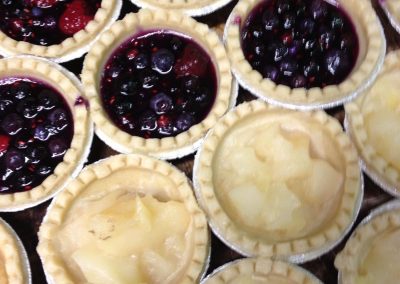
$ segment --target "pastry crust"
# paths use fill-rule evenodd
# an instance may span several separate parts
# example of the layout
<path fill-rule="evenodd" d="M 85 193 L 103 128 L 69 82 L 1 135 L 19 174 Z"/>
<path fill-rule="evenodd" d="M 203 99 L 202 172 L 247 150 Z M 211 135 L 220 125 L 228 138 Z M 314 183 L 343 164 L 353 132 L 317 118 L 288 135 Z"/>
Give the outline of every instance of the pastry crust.
<path fill-rule="evenodd" d="M 379 154 L 377 150 L 370 141 L 367 133 L 366 126 L 362 110 L 368 97 L 372 96 L 373 92 L 367 92 L 352 103 L 345 105 L 346 118 L 347 124 L 347 130 L 355 144 L 364 163 L 364 169 L 368 174 L 376 183 L 380 184 L 382 188 L 386 190 L 393 195 L 400 196 L 400 171 L 388 162 L 383 156 Z M 400 51 L 395 51 L 388 54 L 379 77 L 378 80 L 391 72 L 395 70 L 400 70 Z"/>
<path fill-rule="evenodd" d="M 15 233 L 8 224 L 6 224 L 0 217 L 0 265 L 4 266 L 4 271 L 5 283 L 16 284 L 20 284 L 31 283 L 31 280 L 29 264 L 26 253 L 20 241 Z M 0 274 L 0 281 L 2 278 Z"/>
<path fill-rule="evenodd" d="M 360 224 L 353 233 L 347 242 L 343 250 L 336 256 L 334 264 L 339 272 L 339 284 L 356 284 L 356 278 L 360 270 L 359 269 L 361 255 L 365 255 L 366 253 L 365 248 L 371 246 L 371 241 L 379 237 L 380 234 L 386 231 L 397 230 L 400 228 L 400 205 L 398 201 L 392 201 L 381 206 L 371 212 Z"/>
<path fill-rule="evenodd" d="M 154 11 L 143 9 L 136 14 L 130 13 L 121 21 L 116 22 L 108 31 L 104 33 L 90 51 L 85 60 L 82 75 L 82 80 L 85 92 L 90 101 L 91 109 L 91 116 L 96 126 L 96 134 L 117 151 L 124 153 L 142 153 L 164 159 L 171 159 L 184 156 L 193 152 L 197 149 L 201 140 L 206 133 L 229 108 L 230 102 L 232 79 L 229 62 L 225 50 L 216 33 L 212 31 L 204 24 L 198 23 L 193 19 L 177 12 L 160 10 Z M 201 45 L 209 54 L 216 68 L 218 84 L 216 100 L 209 114 L 204 120 L 185 131 L 175 136 L 158 139 L 153 138 L 147 139 L 137 136 L 133 136 L 121 130 L 112 123 L 102 105 L 100 94 L 100 78 L 103 67 L 110 54 L 117 47 L 128 38 L 137 32 L 148 29 L 169 29 L 190 36 Z"/>
<path fill-rule="evenodd" d="M 132 3 L 140 7 L 146 8 L 157 9 L 169 9 L 181 12 L 187 14 L 191 16 L 201 16 L 209 14 L 228 4 L 231 0 L 131 0 Z"/>
<path fill-rule="evenodd" d="M 348 78 L 338 85 L 332 85 L 322 88 L 310 88 L 312 89 L 298 88 L 292 89 L 288 86 L 275 84 L 272 80 L 263 77 L 258 71 L 254 70 L 244 56 L 241 46 L 241 27 L 249 14 L 252 10 L 261 0 L 241 0 L 235 7 L 228 20 L 225 30 L 224 37 L 233 72 L 240 84 L 256 96 L 272 104 L 283 106 L 287 108 L 304 109 L 310 109 L 330 107 L 336 106 L 353 99 L 369 86 L 375 79 L 383 62 L 386 49 L 386 42 L 381 25 L 369 1 L 350 0 L 350 1 L 338 0 L 340 4 L 353 20 L 359 38 L 360 44 L 359 56 L 356 65 Z"/>
<path fill-rule="evenodd" d="M 122 4 L 122 0 L 109 0 L 101 2 L 101 6 L 96 13 L 93 20 L 88 23 L 85 28 L 62 42 L 60 44 L 48 46 L 41 46 L 22 41 L 17 41 L 0 31 L 0 54 L 4 56 L 11 56 L 21 54 L 28 54 L 48 58 L 58 62 L 65 62 L 81 56 L 88 51 L 91 45 L 96 41 L 100 34 L 112 24 L 118 17 Z"/>
<path fill-rule="evenodd" d="M 280 259 L 288 259 L 292 262 L 303 262 L 314 258 L 329 250 L 341 240 L 350 228 L 358 213 L 362 196 L 362 183 L 357 153 L 349 138 L 343 132 L 339 123 L 322 111 L 302 113 L 278 108 L 264 103 L 260 100 L 241 104 L 222 118 L 214 128 L 210 131 L 196 157 L 193 176 L 196 193 L 199 201 L 209 218 L 210 225 L 216 235 L 234 249 L 246 256 L 255 256 L 272 257 Z M 232 221 L 221 205 L 216 195 L 214 183 L 213 168 L 214 159 L 219 143 L 226 134 L 231 132 L 235 125 L 242 121 L 251 119 L 250 116 L 275 111 L 282 113 L 296 113 L 309 118 L 330 134 L 331 138 L 338 146 L 344 160 L 344 173 L 343 191 L 338 203 L 336 214 L 332 217 L 330 223 L 308 236 L 285 241 L 268 241 L 262 237 L 255 238 Z"/>
<path fill-rule="evenodd" d="M 256 283 L 269 283 L 266 277 L 270 276 L 281 277 L 288 280 L 288 282 L 295 284 L 321 284 L 323 283 L 310 273 L 302 268 L 292 264 L 280 261 L 275 261 L 263 258 L 246 258 L 231 262 L 220 267 L 215 270 L 206 278 L 200 284 L 220 284 L 229 283 L 241 275 L 255 276 L 253 277 L 261 282 Z"/>
<path fill-rule="evenodd" d="M 62 162 L 57 165 L 52 174 L 45 179 L 42 184 L 28 191 L 9 194 L 4 194 L 0 195 L 0 211 L 17 211 L 34 206 L 45 201 L 50 198 L 65 186 L 66 183 L 79 172 L 86 160 L 89 150 L 93 134 L 92 125 L 84 100 L 82 96 L 82 91 L 78 80 L 70 73 L 60 66 L 50 61 L 29 56 L 19 56 L 15 57 L 5 58 L 0 60 L 0 78 L 13 76 L 34 78 L 42 81 L 52 86 L 61 93 L 70 107 L 74 123 L 74 132 L 70 147 L 65 154 Z M 81 99 L 83 103 L 76 103 Z"/>
<path fill-rule="evenodd" d="M 378 1 L 378 2 L 381 6 L 386 14 L 393 27 L 395 28 L 398 33 L 400 33 L 400 2 L 395 0 L 381 0 L 383 1 Z"/>
<path fill-rule="evenodd" d="M 193 220 L 193 250 L 191 259 L 185 274 L 180 283 L 192 283 L 198 281 L 206 269 L 209 250 L 209 235 L 206 218 L 204 214 L 197 204 L 192 192 L 192 189 L 186 176 L 181 172 L 168 163 L 145 156 L 134 154 L 129 155 L 116 155 L 86 167 L 78 177 L 71 183 L 67 187 L 64 191 L 55 198 L 50 207 L 39 230 L 39 244 L 37 249 L 41 258 L 46 273 L 53 283 L 75 283 L 70 273 L 63 263 L 62 258 L 55 249 L 52 243 L 52 239 L 54 234 L 62 224 L 69 210 L 73 203 L 85 189 L 88 185 L 96 180 L 104 178 L 116 171 L 128 168 L 137 168 L 155 172 L 170 180 L 176 187 L 173 192 L 163 192 L 164 198 L 177 200 L 183 203 Z M 151 189 L 147 189 L 152 194 Z"/>

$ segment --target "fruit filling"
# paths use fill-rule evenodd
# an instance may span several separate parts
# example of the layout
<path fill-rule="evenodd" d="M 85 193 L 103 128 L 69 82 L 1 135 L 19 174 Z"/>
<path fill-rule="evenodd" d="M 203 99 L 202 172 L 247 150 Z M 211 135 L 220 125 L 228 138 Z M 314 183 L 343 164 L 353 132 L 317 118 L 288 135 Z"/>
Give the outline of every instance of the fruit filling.
<path fill-rule="evenodd" d="M 354 25 L 344 10 L 331 4 L 324 0 L 265 0 L 256 6 L 245 21 L 241 31 L 242 48 L 245 56 L 253 68 L 259 72 L 263 77 L 292 88 L 302 88 L 323 87 L 340 83 L 345 80 L 355 66 L 359 50 L 359 42 Z"/>
<path fill-rule="evenodd" d="M 0 0 L 0 30 L 10 37 L 18 41 L 25 41 L 37 45 L 48 46 L 58 44 L 86 27 L 89 21 L 93 19 L 95 14 L 101 5 L 101 0 Z"/>
<path fill-rule="evenodd" d="M 70 146 L 73 132 L 73 123 L 71 111 L 61 94 L 53 88 L 35 79 L 21 78 L 8 78 L 0 80 L 0 193 L 14 193 L 29 190 L 41 184 L 45 178 L 52 174 L 54 169 L 63 159 L 64 154 Z"/>
<path fill-rule="evenodd" d="M 343 158 L 337 144 L 326 130 L 309 118 L 291 113 L 276 114 L 272 113 L 268 115 L 260 114 L 242 121 L 238 126 L 227 133 L 219 145 L 213 161 L 214 171 L 213 178 L 216 195 L 225 211 L 235 223 L 251 236 L 272 242 L 280 242 L 304 237 L 318 230 L 336 213 L 343 191 L 345 174 Z"/>
<path fill-rule="evenodd" d="M 101 94 L 104 108 L 114 123 L 122 130 L 132 135 L 148 138 L 160 138 L 174 136 L 186 130 L 202 121 L 210 111 L 215 100 L 217 88 L 217 79 L 214 64 L 205 50 L 191 38 L 171 31 L 160 30 L 144 32 L 129 39 L 116 49 L 105 64 L 101 80 Z"/>
<path fill-rule="evenodd" d="M 164 187 L 170 189 L 171 181 L 160 175 L 136 168 L 128 168 L 115 173 L 105 178 L 97 180 L 89 185 L 71 207 L 60 230 L 54 236 L 54 246 L 59 249 L 76 283 L 90 283 L 94 284 L 115 283 L 123 284 L 140 283 L 181 283 L 192 252 L 193 232 L 191 216 L 184 203 L 164 197 L 139 192 L 135 190 L 146 189 L 148 185 L 153 193 Z M 115 177 L 125 179 L 118 182 Z M 79 231 L 79 239 L 75 238 Z"/>

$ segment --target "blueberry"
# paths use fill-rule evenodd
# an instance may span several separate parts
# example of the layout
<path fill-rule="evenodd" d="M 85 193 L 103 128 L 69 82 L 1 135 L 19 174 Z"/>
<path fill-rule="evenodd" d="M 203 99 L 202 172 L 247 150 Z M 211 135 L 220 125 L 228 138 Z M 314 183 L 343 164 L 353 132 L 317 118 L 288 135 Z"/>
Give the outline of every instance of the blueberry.
<path fill-rule="evenodd" d="M 261 44 L 258 44 L 254 46 L 254 52 L 256 55 L 261 57 L 264 56 L 265 52 L 265 46 Z"/>
<path fill-rule="evenodd" d="M 291 76 L 297 71 L 298 67 L 298 65 L 296 61 L 292 59 L 283 59 L 280 64 L 279 67 L 281 73 L 285 76 Z"/>
<path fill-rule="evenodd" d="M 60 108 L 56 108 L 56 109 L 49 113 L 48 117 L 47 117 L 51 124 L 57 127 L 58 130 L 61 130 L 65 128 L 68 124 L 68 117 L 67 113 L 64 109 Z"/>
<path fill-rule="evenodd" d="M 278 80 L 279 72 L 278 68 L 272 65 L 266 65 L 263 70 L 263 74 L 264 78 L 266 78 L 270 79 L 275 82 Z"/>
<path fill-rule="evenodd" d="M 39 140 L 41 141 L 45 141 L 50 137 L 50 133 L 49 133 L 48 129 L 46 129 L 43 125 L 38 125 L 34 131 L 34 138 Z"/>
<path fill-rule="evenodd" d="M 287 47 L 283 44 L 281 43 L 277 43 L 279 44 L 273 44 L 269 45 L 268 50 L 269 56 L 273 58 L 271 59 L 276 62 L 281 61 L 288 53 L 289 52 Z"/>
<path fill-rule="evenodd" d="M 36 164 L 45 160 L 48 156 L 48 152 L 45 147 L 41 146 L 34 146 L 32 147 L 27 149 L 26 151 L 26 155 L 31 163 L 34 164 Z"/>
<path fill-rule="evenodd" d="M 307 82 L 306 78 L 302 75 L 299 74 L 299 75 L 294 76 L 292 79 L 292 85 L 291 83 L 292 88 L 301 88 L 305 87 Z"/>
<path fill-rule="evenodd" d="M 278 16 L 276 15 L 271 11 L 268 10 L 264 12 L 262 16 L 262 21 L 265 30 L 270 31 L 275 29 L 279 27 L 280 22 Z"/>
<path fill-rule="evenodd" d="M 175 61 L 175 58 L 172 52 L 166 49 L 160 49 L 153 53 L 151 57 L 151 61 L 152 69 L 156 71 L 161 74 L 165 74 L 169 73 L 172 69 L 174 65 Z"/>
<path fill-rule="evenodd" d="M 129 101 L 121 101 L 116 103 L 114 108 L 116 113 L 116 114 L 121 115 L 131 112 L 133 109 L 133 103 Z"/>
<path fill-rule="evenodd" d="M 34 181 L 35 177 L 27 171 L 21 171 L 23 172 L 18 172 L 16 178 L 16 184 L 21 187 L 26 187 L 32 185 L 32 184 Z"/>
<path fill-rule="evenodd" d="M 190 94 L 196 93 L 198 90 L 200 83 L 198 76 L 190 75 L 189 76 L 185 76 L 182 80 L 182 89 L 183 89 L 185 93 Z"/>
<path fill-rule="evenodd" d="M 260 27 L 254 27 L 253 31 L 252 29 L 252 34 L 254 38 L 259 39 L 261 39 L 263 35 L 263 29 Z"/>
<path fill-rule="evenodd" d="M 5 117 L 4 118 L 1 123 L 1 127 L 6 133 L 10 135 L 14 135 L 20 131 L 23 127 L 23 120 L 19 115 L 15 113 L 10 113 L 12 114 L 9 114 Z"/>
<path fill-rule="evenodd" d="M 31 89 L 28 83 L 24 82 L 21 82 L 16 85 L 14 90 L 10 91 L 13 96 L 19 100 L 21 100 L 31 95 Z"/>
<path fill-rule="evenodd" d="M 348 56 L 345 52 L 335 49 L 333 49 L 328 52 L 324 61 L 324 66 L 327 71 L 332 75 L 334 76 L 339 75 L 344 75 L 345 72 L 349 71 L 350 65 L 351 67 L 350 61 Z"/>
<path fill-rule="evenodd" d="M 41 8 L 37 7 L 33 7 L 31 11 L 32 15 L 35 17 L 39 17 L 43 15 L 43 10 Z"/>
<path fill-rule="evenodd" d="M 194 103 L 203 107 L 206 105 L 207 105 L 210 100 L 210 94 L 209 89 L 203 86 L 204 87 L 199 88 L 199 90 L 196 94 L 194 98 Z"/>
<path fill-rule="evenodd" d="M 16 110 L 26 118 L 31 119 L 29 118 L 33 118 L 38 115 L 39 111 L 42 109 L 37 103 L 36 99 L 35 99 L 32 97 L 28 97 L 19 102 L 16 108 Z"/>
<path fill-rule="evenodd" d="M 304 67 L 304 76 L 309 77 L 313 77 L 317 75 L 320 69 L 319 65 L 315 62 L 316 61 L 310 60 Z"/>
<path fill-rule="evenodd" d="M 302 48 L 302 44 L 301 41 L 297 40 L 294 40 L 292 44 L 289 48 L 289 53 L 291 56 L 295 56 L 299 54 L 300 53 Z"/>
<path fill-rule="evenodd" d="M 43 107 L 43 109 L 49 110 L 55 107 L 57 104 L 59 100 L 58 97 L 58 95 L 52 91 L 48 89 L 44 89 L 39 93 L 38 98 L 39 105 Z"/>
<path fill-rule="evenodd" d="M 352 36 L 348 34 L 345 34 L 340 41 L 340 49 L 343 50 L 349 50 L 353 48 L 354 46 L 354 40 Z"/>
<path fill-rule="evenodd" d="M 28 144 L 33 142 L 34 140 L 33 136 L 27 131 L 23 131 L 19 133 L 18 133 L 15 138 L 14 141 L 14 146 L 19 149 L 24 149 L 28 147 Z"/>
<path fill-rule="evenodd" d="M 0 110 L 1 112 L 5 112 L 7 108 L 8 109 L 11 106 L 13 102 L 10 100 L 5 99 L 1 99 L 0 102 Z"/>
<path fill-rule="evenodd" d="M 111 76 L 110 77 L 115 79 L 116 78 L 120 76 L 118 75 L 120 75 L 122 71 L 122 67 L 118 65 L 110 65 L 112 66 L 107 66 L 106 68 L 106 72 L 107 76 Z"/>
<path fill-rule="evenodd" d="M 333 17 L 331 21 L 331 28 L 335 30 L 342 30 L 344 26 L 344 22 L 342 18 L 343 17 L 341 17 L 337 15 L 333 16 Z"/>
<path fill-rule="evenodd" d="M 302 20 L 301 21 L 299 27 L 301 34 L 307 36 L 313 34 L 315 26 L 315 22 L 311 19 L 310 18 L 306 18 Z"/>
<path fill-rule="evenodd" d="M 167 95 L 164 93 L 158 93 L 158 94 L 152 97 L 150 101 L 150 108 L 157 114 L 163 114 L 171 110 L 173 105 L 172 99 Z"/>
<path fill-rule="evenodd" d="M 64 140 L 60 138 L 53 138 L 53 139 L 49 141 L 48 148 L 50 153 L 52 157 L 57 157 L 63 155 L 67 151 L 68 147 Z"/>
<path fill-rule="evenodd" d="M 7 6 L 11 5 L 13 1 L 11 0 L 2 0 L 2 4 L 5 6 Z"/>
<path fill-rule="evenodd" d="M 174 52 L 178 52 L 182 50 L 183 45 L 182 41 L 177 37 L 173 37 L 170 42 L 171 46 L 171 48 Z"/>
<path fill-rule="evenodd" d="M 159 77 L 155 74 L 151 72 L 147 72 L 143 74 L 142 81 L 142 87 L 146 89 L 149 89 L 153 87 L 158 83 L 159 79 Z"/>
<path fill-rule="evenodd" d="M 319 43 L 321 47 L 322 48 L 326 50 L 330 49 L 334 44 L 336 39 L 336 36 L 334 32 L 330 30 L 326 30 L 322 32 L 319 37 Z"/>
<path fill-rule="evenodd" d="M 294 14 L 288 13 L 283 16 L 282 23 L 283 28 L 287 30 L 292 29 L 294 27 L 296 20 L 296 18 Z"/>
<path fill-rule="evenodd" d="M 190 96 L 185 96 L 183 97 L 178 97 L 175 101 L 175 105 L 177 110 L 180 111 L 188 111 L 192 109 L 193 109 L 194 103 L 194 101 L 192 97 Z"/>
<path fill-rule="evenodd" d="M 143 53 L 140 53 L 134 58 L 133 63 L 135 68 L 139 70 L 147 68 L 149 65 L 149 60 L 147 55 Z"/>
<path fill-rule="evenodd" d="M 292 5 L 291 0 L 278 0 L 277 5 L 277 10 L 278 14 L 282 14 L 291 10 Z"/>
<path fill-rule="evenodd" d="M 154 131 L 157 127 L 157 117 L 152 111 L 148 111 L 144 113 L 143 113 L 140 119 L 141 129 L 143 131 Z"/>
<path fill-rule="evenodd" d="M 53 170 L 51 166 L 43 165 L 39 167 L 38 167 L 36 171 L 39 175 L 45 176 L 49 175 L 52 171 Z"/>
<path fill-rule="evenodd" d="M 315 20 L 318 20 L 323 18 L 327 16 L 328 11 L 328 7 L 326 2 L 323 0 L 314 0 L 311 2 L 310 9 L 311 14 Z"/>
<path fill-rule="evenodd" d="M 55 17 L 51 16 L 46 16 L 43 18 L 34 20 L 33 23 L 34 26 L 38 26 L 45 31 L 52 31 L 56 29 L 57 25 L 57 21 Z"/>
<path fill-rule="evenodd" d="M 124 96 L 131 96 L 135 94 L 139 91 L 140 85 L 141 85 L 139 81 L 132 78 L 126 78 L 126 79 L 121 82 L 123 83 L 118 82 L 119 85 L 120 83 L 120 94 Z"/>
<path fill-rule="evenodd" d="M 175 125 L 176 123 L 176 128 L 180 131 L 185 131 L 188 129 L 194 124 L 195 120 L 193 116 L 189 114 L 185 113 L 181 113 L 176 120 Z"/>
<path fill-rule="evenodd" d="M 6 167 L 11 170 L 14 171 L 21 169 L 25 164 L 25 158 L 23 154 L 19 151 L 14 149 L 10 150 L 5 154 L 5 159 Z"/>

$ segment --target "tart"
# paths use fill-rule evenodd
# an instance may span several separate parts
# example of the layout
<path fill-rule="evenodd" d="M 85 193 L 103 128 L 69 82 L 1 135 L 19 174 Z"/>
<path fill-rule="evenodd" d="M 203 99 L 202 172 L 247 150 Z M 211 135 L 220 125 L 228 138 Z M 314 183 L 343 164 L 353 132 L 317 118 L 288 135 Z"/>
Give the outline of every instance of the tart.
<path fill-rule="evenodd" d="M 382 63 L 386 49 L 386 43 L 381 25 L 369 1 L 332 1 L 318 0 L 304 1 L 281 0 L 273 1 L 251 0 L 241 0 L 233 10 L 228 20 L 224 36 L 234 75 L 242 86 L 258 97 L 270 103 L 290 108 L 310 109 L 335 106 L 352 99 L 369 86 L 375 78 Z"/>
<path fill-rule="evenodd" d="M 397 283 L 399 274 L 398 272 L 399 254 L 399 250 L 398 246 L 400 239 L 400 205 L 398 201 L 392 201 L 381 206 L 371 212 L 360 224 L 347 242 L 345 248 L 336 256 L 335 265 L 339 272 L 339 284 L 356 284 L 361 283 L 365 284 L 380 283 Z"/>
<path fill-rule="evenodd" d="M 221 8 L 233 0 L 131 0 L 132 3 L 138 6 L 143 8 L 160 9 L 172 10 L 180 12 L 192 16 L 203 16 L 211 13 Z"/>
<path fill-rule="evenodd" d="M 7 56 L 22 54 L 28 54 L 48 58 L 60 62 L 68 61 L 79 57 L 86 53 L 91 45 L 102 31 L 110 26 L 118 17 L 122 4 L 122 0 L 111 0 L 107 1 L 97 0 L 17 0 L 13 1 L 0 1 L 0 55 Z"/>
<path fill-rule="evenodd" d="M 91 103 L 91 114 L 96 126 L 96 133 L 104 142 L 117 151 L 124 153 L 143 153 L 164 159 L 177 158 L 194 152 L 205 134 L 229 108 L 232 82 L 229 62 L 225 50 L 216 33 L 210 30 L 207 26 L 177 12 L 143 10 L 135 14 L 129 14 L 122 20 L 114 24 L 109 31 L 103 34 L 85 58 L 82 79 L 86 94 Z"/>
<path fill-rule="evenodd" d="M 209 234 L 205 216 L 198 206 L 190 185 L 185 175 L 167 163 L 145 156 L 131 154 L 114 156 L 88 166 L 82 172 L 62 193 L 55 198 L 40 228 L 38 251 L 43 263 L 45 272 L 51 283 L 192 283 L 197 282 L 205 270 L 209 249 Z M 76 239 L 77 231 L 81 237 Z"/>
<path fill-rule="evenodd" d="M 0 283 L 5 284 L 22 284 L 31 283 L 30 268 L 29 263 L 26 252 L 21 242 L 16 234 L 12 228 L 4 221 L 0 217 Z"/>
<path fill-rule="evenodd" d="M 18 211 L 36 205 L 52 197 L 58 190 L 62 189 L 72 176 L 76 175 L 81 168 L 88 154 L 92 136 L 92 126 L 78 79 L 58 65 L 49 61 L 28 56 L 20 56 L 0 60 L 0 187 L 0 211 Z"/>
<path fill-rule="evenodd" d="M 358 160 L 357 152 L 337 121 L 321 111 L 313 112 L 303 112 L 283 109 L 267 105 L 259 100 L 248 103 L 244 103 L 223 117 L 209 133 L 196 156 L 193 177 L 197 196 L 209 219 L 210 225 L 216 234 L 233 249 L 246 256 L 263 256 L 289 260 L 293 262 L 302 262 L 313 259 L 332 248 L 347 232 L 358 213 L 362 196 L 362 183 Z"/>
<path fill-rule="evenodd" d="M 400 4 L 398 1 L 394 0 L 380 0 L 382 1 L 378 1 L 378 2 L 386 14 L 389 20 L 392 25 L 396 30 L 396 31 L 400 33 Z"/>
<path fill-rule="evenodd" d="M 252 284 L 266 284 L 270 283 L 277 284 L 321 284 L 323 283 L 307 271 L 295 265 L 279 261 L 273 261 L 269 259 L 261 258 L 246 258 L 231 262 L 220 267 L 215 270 L 206 278 L 200 283 L 205 284 L 239 284 L 243 283 Z"/>
<path fill-rule="evenodd" d="M 377 80 L 370 90 L 353 102 L 346 105 L 345 107 L 347 122 L 347 129 L 353 140 L 363 161 L 364 169 L 371 178 L 384 189 L 393 195 L 400 196 L 400 154 L 398 150 L 400 146 L 400 95 L 398 91 L 400 84 L 397 79 L 400 74 L 400 52 L 390 52 L 386 58 L 384 66 Z"/>

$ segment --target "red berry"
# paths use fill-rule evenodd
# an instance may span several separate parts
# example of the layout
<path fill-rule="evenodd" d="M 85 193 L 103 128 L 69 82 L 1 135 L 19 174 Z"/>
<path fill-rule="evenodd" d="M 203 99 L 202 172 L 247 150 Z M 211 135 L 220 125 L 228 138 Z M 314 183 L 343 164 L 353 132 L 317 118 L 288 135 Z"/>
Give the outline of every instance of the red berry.
<path fill-rule="evenodd" d="M 7 151 L 8 147 L 9 147 L 10 137 L 5 135 L 0 135 L 0 155 Z"/>
<path fill-rule="evenodd" d="M 53 6 L 59 0 L 30 0 L 30 4 L 35 7 L 44 8 L 48 8 Z"/>
<path fill-rule="evenodd" d="M 207 69 L 207 66 L 209 62 L 209 59 L 207 55 L 193 44 L 188 44 L 185 49 L 182 58 L 178 59 L 174 67 L 175 73 L 179 76 L 193 75 L 198 76 L 203 76 Z"/>
<path fill-rule="evenodd" d="M 59 27 L 61 31 L 67 35 L 71 36 L 78 32 L 86 27 L 86 25 L 95 17 L 89 12 L 89 8 L 84 0 L 74 0 L 68 4 L 66 9 L 61 16 L 59 20 Z"/>

